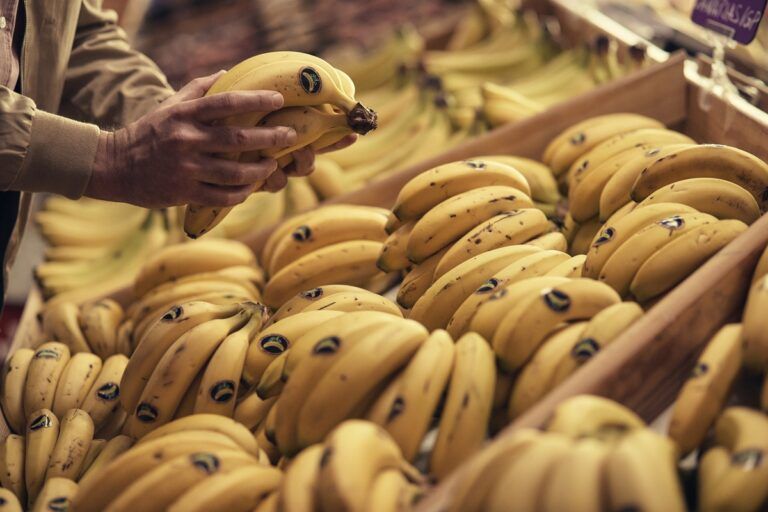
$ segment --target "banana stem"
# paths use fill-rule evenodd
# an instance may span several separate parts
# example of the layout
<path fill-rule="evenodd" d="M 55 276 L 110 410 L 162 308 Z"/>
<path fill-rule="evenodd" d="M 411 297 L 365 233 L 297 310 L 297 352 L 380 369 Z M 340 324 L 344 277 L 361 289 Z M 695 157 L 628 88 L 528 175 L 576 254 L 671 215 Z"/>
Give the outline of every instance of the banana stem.
<path fill-rule="evenodd" d="M 360 103 L 357 103 L 354 108 L 351 109 L 347 117 L 349 127 L 355 132 L 359 134 L 364 135 L 370 131 L 376 129 L 377 125 L 377 115 L 375 111 L 366 107 Z"/>

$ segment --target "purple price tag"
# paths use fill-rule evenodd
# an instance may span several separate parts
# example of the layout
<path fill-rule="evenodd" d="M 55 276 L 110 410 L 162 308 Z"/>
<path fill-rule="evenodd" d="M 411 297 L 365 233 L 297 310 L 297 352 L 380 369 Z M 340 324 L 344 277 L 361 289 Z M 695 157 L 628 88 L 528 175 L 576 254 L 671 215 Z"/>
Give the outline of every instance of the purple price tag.
<path fill-rule="evenodd" d="M 691 17 L 694 22 L 706 28 L 724 35 L 744 45 L 749 44 L 755 37 L 768 0 L 697 0 Z"/>

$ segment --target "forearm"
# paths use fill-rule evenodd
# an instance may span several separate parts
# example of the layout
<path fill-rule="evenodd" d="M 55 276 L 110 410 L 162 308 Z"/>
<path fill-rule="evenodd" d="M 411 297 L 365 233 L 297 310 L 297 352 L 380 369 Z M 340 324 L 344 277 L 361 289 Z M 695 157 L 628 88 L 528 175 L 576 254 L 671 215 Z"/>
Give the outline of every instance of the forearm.
<path fill-rule="evenodd" d="M 0 86 L 0 164 L 0 190 L 58 193 L 73 198 L 80 197 L 84 192 L 90 179 L 99 137 L 98 126 L 78 122 L 39 110 L 33 100 Z"/>

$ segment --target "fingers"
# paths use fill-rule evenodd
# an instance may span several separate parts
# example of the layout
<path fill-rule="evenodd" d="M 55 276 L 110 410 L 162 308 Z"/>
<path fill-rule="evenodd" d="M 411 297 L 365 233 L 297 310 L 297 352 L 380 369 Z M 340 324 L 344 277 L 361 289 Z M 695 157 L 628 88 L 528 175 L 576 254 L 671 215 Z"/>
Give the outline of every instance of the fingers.
<path fill-rule="evenodd" d="M 303 148 L 292 152 L 293 162 L 284 169 L 286 175 L 295 177 L 306 176 L 310 174 L 314 171 L 314 162 L 315 156 L 314 151 L 309 148 Z"/>
<path fill-rule="evenodd" d="M 356 134 L 350 134 L 345 137 L 336 143 L 321 150 L 317 153 L 325 153 L 335 151 L 346 148 L 352 144 L 357 141 L 358 135 Z"/>
<path fill-rule="evenodd" d="M 188 131 L 188 139 L 184 142 L 191 148 L 204 152 L 246 152 L 264 149 L 288 147 L 296 143 L 297 135 L 294 129 L 286 127 L 255 127 L 251 128 L 218 126 L 210 127 L 197 127 Z"/>
<path fill-rule="evenodd" d="M 217 207 L 230 207 L 241 203 L 246 200 L 255 189 L 257 185 L 250 185 L 231 187 L 227 187 L 202 183 L 198 183 L 193 189 L 191 194 L 192 196 L 191 203 Z"/>
<path fill-rule="evenodd" d="M 213 74 L 203 77 L 196 78 L 188 83 L 175 94 L 166 100 L 163 105 L 167 106 L 174 105 L 186 101 L 203 97 L 206 93 L 219 77 L 221 77 L 226 71 L 222 70 Z"/>
<path fill-rule="evenodd" d="M 263 190 L 270 192 L 277 192 L 283 189 L 287 184 L 288 178 L 282 170 L 278 170 L 269 176 L 265 184 Z"/>
<path fill-rule="evenodd" d="M 206 122 L 224 118 L 239 114 L 255 112 L 271 112 L 281 108 L 284 102 L 283 97 L 280 93 L 272 91 L 232 91 L 190 100 L 178 105 L 179 111 L 182 115 L 191 116 L 202 122 Z"/>
<path fill-rule="evenodd" d="M 261 159 L 255 162 L 239 162 L 210 157 L 202 157 L 199 161 L 187 168 L 193 179 L 210 184 L 225 186 L 240 186 L 253 185 L 267 180 L 277 169 L 277 162 L 273 159 Z"/>

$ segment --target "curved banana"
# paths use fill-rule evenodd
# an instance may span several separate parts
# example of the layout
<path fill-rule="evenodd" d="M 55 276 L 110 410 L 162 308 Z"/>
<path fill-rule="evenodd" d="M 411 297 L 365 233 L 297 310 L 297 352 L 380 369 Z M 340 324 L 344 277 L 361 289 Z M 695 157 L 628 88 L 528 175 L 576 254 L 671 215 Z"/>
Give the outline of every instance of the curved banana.
<path fill-rule="evenodd" d="M 761 213 L 758 203 L 750 193 L 739 185 L 732 182 L 718 178 L 691 178 L 674 182 L 655 191 L 638 204 L 638 208 L 657 203 L 675 203 L 684 204 L 704 213 L 710 214 L 721 220 L 734 219 L 750 224 L 759 218 Z"/>
<path fill-rule="evenodd" d="M 100 373 L 102 366 L 102 361 L 99 356 L 89 353 L 77 353 L 72 356 L 65 367 L 59 380 L 53 402 L 52 410 L 57 417 L 63 418 L 67 411 L 79 408 Z"/>
<path fill-rule="evenodd" d="M 524 244 L 546 250 L 556 250 L 562 252 L 566 252 L 568 249 L 568 243 L 563 233 L 557 232 L 551 232 L 542 235 L 527 242 Z"/>
<path fill-rule="evenodd" d="M 522 157 L 505 155 L 480 156 L 479 160 L 486 160 L 495 161 L 509 165 L 518 170 L 524 176 L 530 187 L 531 191 L 530 197 L 535 201 L 547 204 L 557 204 L 561 198 L 553 172 L 549 167 L 535 160 Z"/>
<path fill-rule="evenodd" d="M 560 403 L 556 408 L 547 426 L 547 432 L 557 432 L 568 436 L 574 439 L 593 438 L 609 441 L 632 431 L 642 429 L 646 426 L 642 419 L 631 410 L 618 403 L 608 399 L 592 395 L 576 395 Z"/>
<path fill-rule="evenodd" d="M 45 307 L 43 311 L 43 331 L 51 341 L 59 341 L 67 345 L 72 353 L 83 352 L 92 352 L 84 336 L 80 326 L 80 309 L 75 302 L 64 301 L 57 304 Z"/>
<path fill-rule="evenodd" d="M 496 377 L 496 366 L 493 350 L 483 338 L 474 333 L 468 333 L 456 341 L 454 362 L 449 386 L 439 425 L 437 438 L 429 462 L 430 472 L 440 481 L 481 447 L 485 438 L 493 400 Z"/>
<path fill-rule="evenodd" d="M 432 420 L 433 416 L 449 380 L 453 368 L 455 351 L 453 339 L 444 331 L 436 330 L 425 340 L 404 369 L 389 385 L 372 406 L 367 418 L 385 428 L 399 446 L 406 460 L 413 461 Z"/>
<path fill-rule="evenodd" d="M 572 255 L 587 254 L 590 248 L 590 245 L 595 236 L 600 232 L 603 225 L 596 216 L 588 220 L 583 224 L 579 224 L 574 233 L 569 245 L 569 253 Z"/>
<path fill-rule="evenodd" d="M 138 445 L 143 445 L 155 440 L 179 434 L 183 432 L 206 431 L 223 435 L 241 449 L 255 456 L 258 454 L 258 446 L 251 432 L 244 426 L 230 418 L 213 414 L 195 414 L 174 420 L 161 426 L 144 436 L 138 441 Z"/>
<path fill-rule="evenodd" d="M 402 221 L 417 220 L 439 204 L 457 195 L 469 192 L 475 189 L 493 186 L 502 186 L 514 188 L 529 196 L 531 192 L 527 181 L 523 175 L 513 167 L 498 162 L 472 159 L 439 166 L 418 175 L 403 186 L 399 193 L 392 210 L 395 216 Z"/>
<path fill-rule="evenodd" d="M 331 294 L 350 291 L 352 292 L 364 290 L 357 286 L 338 284 L 326 285 L 301 291 L 287 301 L 270 316 L 267 326 L 269 326 L 301 312 L 307 307 L 315 302 Z"/>
<path fill-rule="evenodd" d="M 563 455 L 559 459 L 549 473 L 539 505 L 542 512 L 559 512 L 565 510 L 604 510 L 607 506 L 604 489 L 605 465 L 610 450 L 602 441 L 586 438 L 575 442 L 573 446 Z"/>
<path fill-rule="evenodd" d="M 434 279 L 438 279 L 452 269 L 475 256 L 502 247 L 523 244 L 549 232 L 550 225 L 545 214 L 537 209 L 531 208 L 507 212 L 496 216 L 480 224 L 467 233 L 450 247 L 443 257 L 435 270 Z"/>
<path fill-rule="evenodd" d="M 382 251 L 377 262 L 377 267 L 383 271 L 388 272 L 406 269 L 412 265 L 407 256 L 407 243 L 414 226 L 416 222 L 407 222 L 391 233 L 383 243 Z"/>
<path fill-rule="evenodd" d="M 583 268 L 587 257 L 587 254 L 580 254 L 570 258 L 557 265 L 548 271 L 545 275 L 549 276 L 553 276 L 573 278 L 582 277 Z"/>
<path fill-rule="evenodd" d="M 510 369 L 521 368 L 540 345 L 549 332 L 561 322 L 588 319 L 612 304 L 620 302 L 620 296 L 607 285 L 590 279 L 578 278 L 542 291 L 539 295 L 522 299 L 520 305 L 503 317 L 493 335 L 493 347 L 503 365 Z"/>
<path fill-rule="evenodd" d="M 739 220 L 723 220 L 698 226 L 676 238 L 650 256 L 637 271 L 630 284 L 629 288 L 633 296 L 640 302 L 646 302 L 668 291 L 682 281 L 702 265 L 712 256 L 746 230 L 748 226 Z"/>
<path fill-rule="evenodd" d="M 50 456 L 50 460 L 45 475 L 46 480 L 55 477 L 61 477 L 73 480 L 77 479 L 84 464 L 86 456 L 93 438 L 94 430 L 94 422 L 87 413 L 80 409 L 71 409 L 60 419 L 58 438 Z"/>
<path fill-rule="evenodd" d="M 69 509 L 70 501 L 77 491 L 78 487 L 77 483 L 73 479 L 62 477 L 53 477 L 47 479 L 32 507 L 30 512 L 42 512 L 64 510 Z"/>
<path fill-rule="evenodd" d="M 106 424 L 112 414 L 120 410 L 119 396 L 121 392 L 120 383 L 128 361 L 127 357 L 121 354 L 116 354 L 103 361 L 102 368 L 82 402 L 80 408 L 89 414 L 93 421 L 97 431 Z"/>
<path fill-rule="evenodd" d="M 361 285 L 379 272 L 375 264 L 382 247 L 382 242 L 363 240 L 351 240 L 323 247 L 296 260 L 284 267 L 269 280 L 264 290 L 264 301 L 270 306 L 276 308 L 284 304 L 289 298 L 303 290 L 334 283 L 342 283 L 354 285 Z"/>
<path fill-rule="evenodd" d="M 533 204 L 529 197 L 518 189 L 506 186 L 488 186 L 474 189 L 451 197 L 433 208 L 417 221 L 409 238 L 407 248 L 408 259 L 416 263 L 421 262 L 455 241 L 479 224 L 502 213 L 523 208 L 532 208 Z"/>
<path fill-rule="evenodd" d="M 434 272 L 441 259 L 449 248 L 447 247 L 426 259 L 422 263 L 414 265 L 409 272 L 405 275 L 398 291 L 396 299 L 398 304 L 405 309 L 411 309 L 433 283 Z"/>
<path fill-rule="evenodd" d="M 275 398 L 261 399 L 256 393 L 252 393 L 237 403 L 233 416 L 234 420 L 246 426 L 248 429 L 253 431 L 259 427 L 265 419 L 276 399 Z"/>
<path fill-rule="evenodd" d="M 70 350 L 66 344 L 55 342 L 47 342 L 38 347 L 30 363 L 23 391 L 23 401 L 25 417 L 40 409 L 50 409 L 53 405 L 57 386 L 61 376 L 70 358 Z"/>
<path fill-rule="evenodd" d="M 20 502 L 26 503 L 25 458 L 25 439 L 22 435 L 10 434 L 6 438 L 0 445 L 0 482 L 3 488 L 12 492 Z"/>
<path fill-rule="evenodd" d="M 3 366 L 2 380 L 3 384 L 0 396 L 4 417 L 8 425 L 13 432 L 20 433 L 24 432 L 26 424 L 26 417 L 23 400 L 26 380 L 29 369 L 35 355 L 35 350 L 28 348 L 19 348 L 10 355 Z"/>
<path fill-rule="evenodd" d="M 398 317 L 402 317 L 401 311 L 393 302 L 386 298 L 374 293 L 362 290 L 359 292 L 341 292 L 329 295 L 323 299 L 317 301 L 304 309 L 304 313 L 315 311 L 337 311 L 344 312 L 367 311 L 377 311 L 391 314 Z"/>
<path fill-rule="evenodd" d="M 46 473 L 59 433 L 59 421 L 49 409 L 40 409 L 31 413 L 27 418 L 27 428 L 25 438 L 25 451 L 24 474 L 28 503 L 34 503 L 44 483 Z"/>
<path fill-rule="evenodd" d="M 103 299 L 83 308 L 80 320 L 82 332 L 89 346 L 95 354 L 102 358 L 107 357 L 116 353 L 120 353 L 117 344 L 117 336 L 119 327 L 123 319 L 124 313 L 122 307 L 115 301 L 111 299 Z"/>

